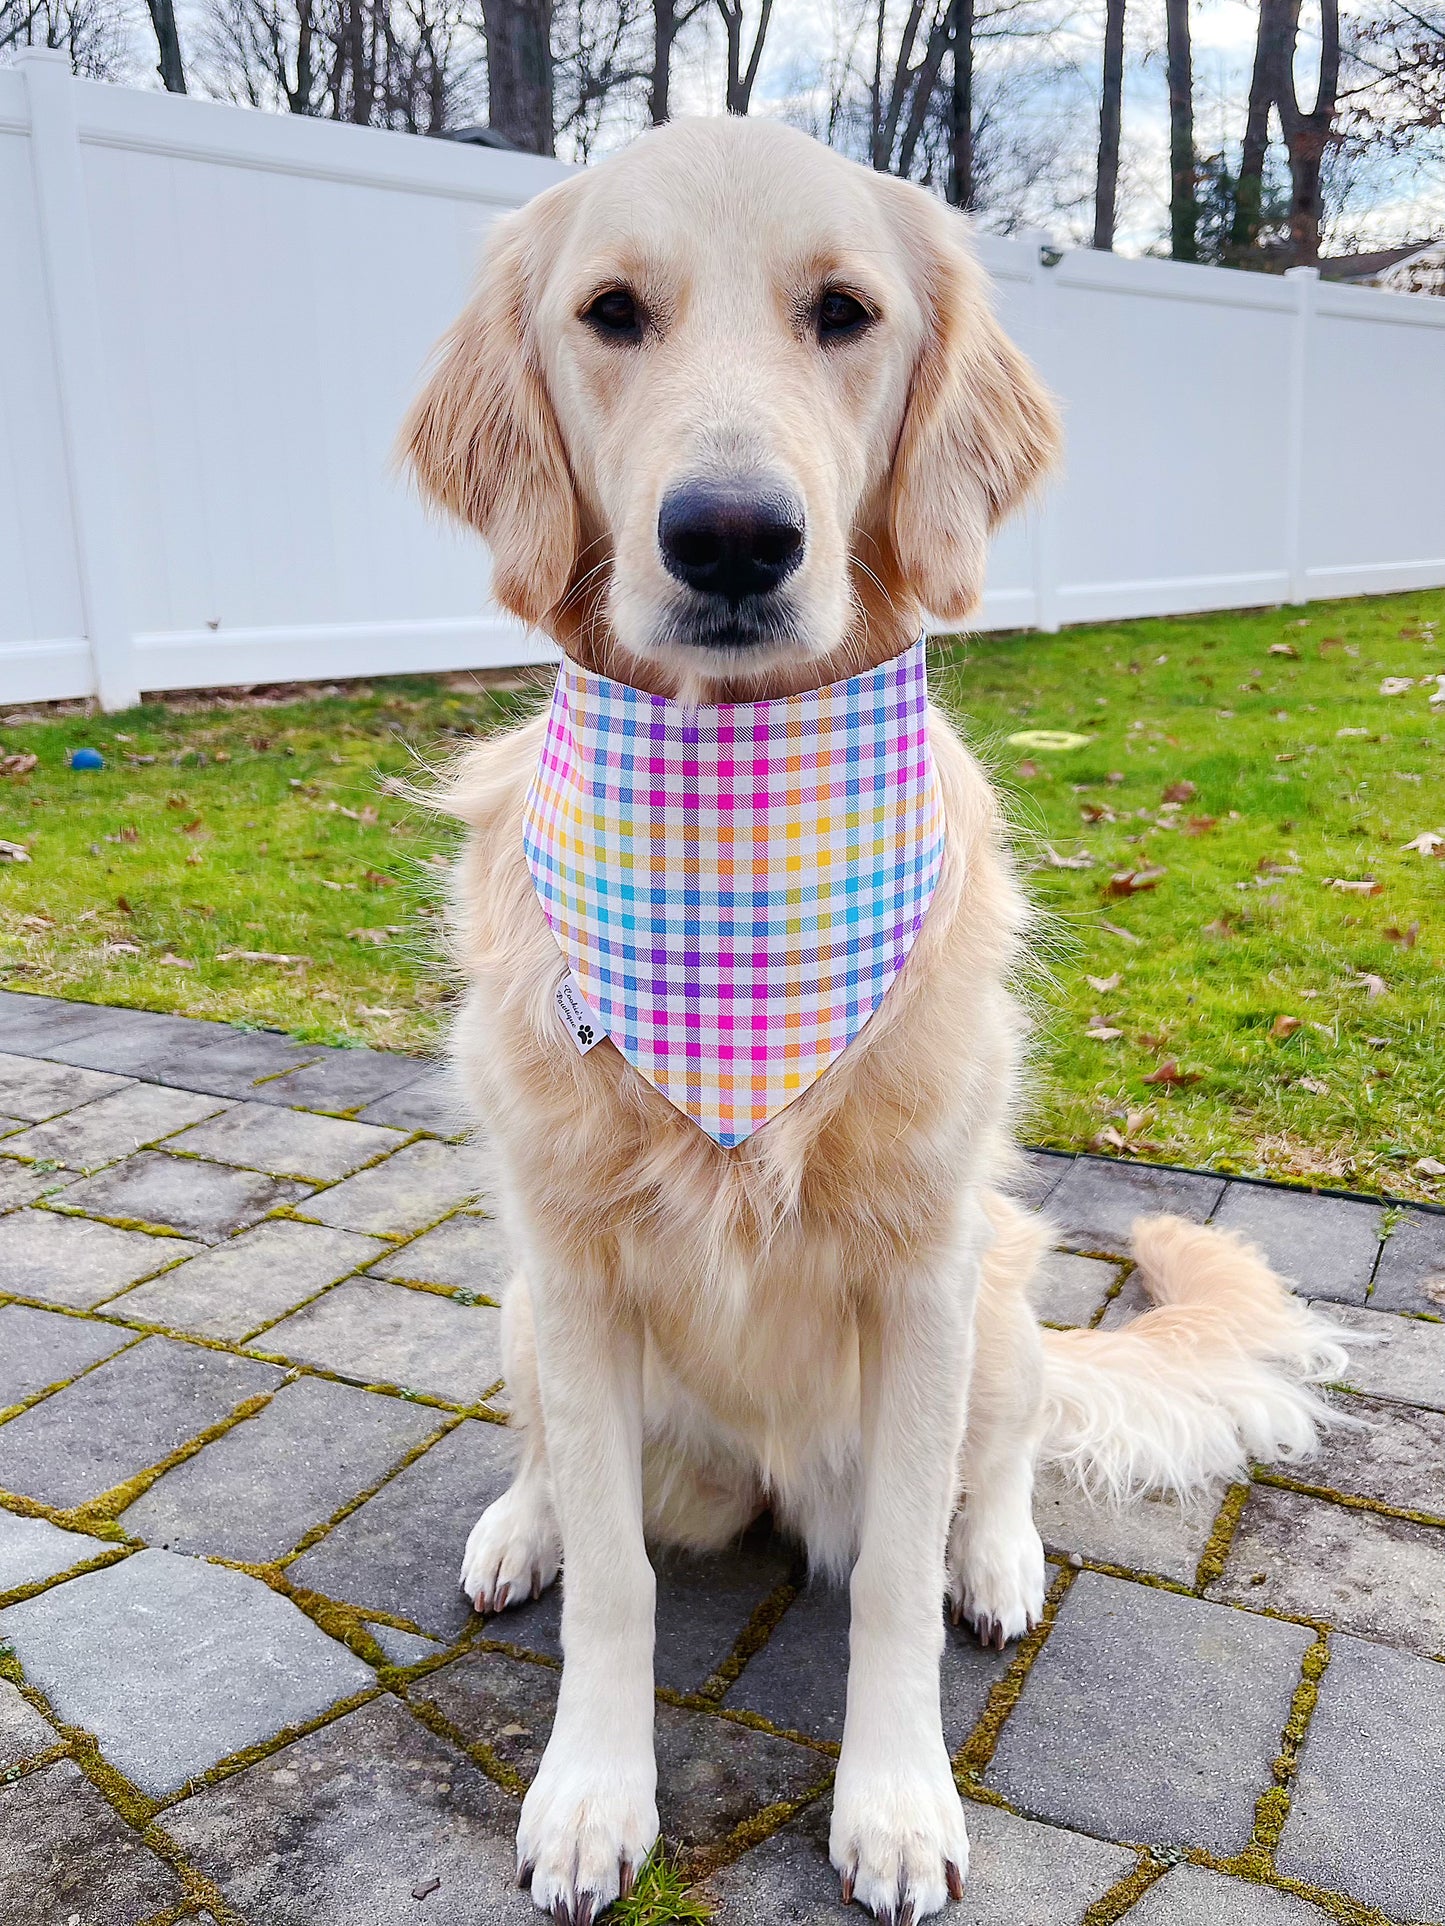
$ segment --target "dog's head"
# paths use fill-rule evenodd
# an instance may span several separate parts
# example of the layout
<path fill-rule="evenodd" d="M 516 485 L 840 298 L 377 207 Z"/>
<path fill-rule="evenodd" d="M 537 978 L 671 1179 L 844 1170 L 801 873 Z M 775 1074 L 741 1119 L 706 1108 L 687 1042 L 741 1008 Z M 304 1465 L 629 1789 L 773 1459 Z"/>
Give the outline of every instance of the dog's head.
<path fill-rule="evenodd" d="M 526 621 L 545 627 L 579 660 L 652 689 L 747 692 L 807 685 L 888 658 L 916 634 L 920 608 L 960 621 L 979 598 L 988 533 L 1048 467 L 1058 439 L 1054 411 L 1030 368 L 996 324 L 960 218 L 919 188 L 854 165 L 780 124 L 735 119 L 678 123 L 553 188 L 498 226 L 478 290 L 447 339 L 404 431 L 404 448 L 427 495 L 481 531 L 493 550 L 497 598 Z"/>

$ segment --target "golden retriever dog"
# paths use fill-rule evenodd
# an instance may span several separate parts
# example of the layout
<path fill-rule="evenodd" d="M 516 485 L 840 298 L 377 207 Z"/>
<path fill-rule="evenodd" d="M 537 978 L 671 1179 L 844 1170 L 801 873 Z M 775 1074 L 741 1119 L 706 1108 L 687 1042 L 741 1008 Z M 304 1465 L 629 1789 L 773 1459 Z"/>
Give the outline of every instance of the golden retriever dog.
<path fill-rule="evenodd" d="M 519 1880 L 556 1920 L 586 1926 L 630 1883 L 656 1841 L 651 1542 L 722 1547 L 765 1510 L 851 1592 L 851 1658 L 830 1843 L 844 1893 L 892 1923 L 923 1919 L 963 1893 L 969 1843 L 939 1716 L 944 1602 L 998 1648 L 1038 1621 L 1046 1566 L 1031 1507 L 1036 1462 L 1061 1462 L 1100 1495 L 1195 1488 L 1311 1442 L 1322 1410 L 1309 1384 L 1341 1369 L 1335 1335 L 1234 1240 L 1164 1217 L 1136 1225 L 1135 1250 L 1155 1307 L 1119 1331 L 1040 1331 L 1027 1300 L 1044 1233 L 1007 1195 L 1023 1024 L 1008 986 L 1028 921 L 987 777 L 940 713 L 929 712 L 929 737 L 947 829 L 942 872 L 910 954 L 873 1017 L 830 1068 L 745 1142 L 723 1149 L 605 1042 L 580 1055 L 553 1005 L 566 968 L 524 859 L 522 817 L 545 726 L 540 718 L 466 753 L 443 798 L 470 833 L 454 877 L 453 942 L 469 986 L 453 1035 L 456 1065 L 501 1158 L 504 1209 L 521 1263 L 503 1309 L 505 1364 L 520 1452 L 515 1481 L 470 1533 L 461 1581 L 479 1611 L 500 1612 L 565 1575 L 562 1676 L 554 1730 L 519 1817 Z M 1059 436 L 1051 399 L 995 321 L 962 219 L 919 188 L 863 169 L 779 124 L 735 119 L 676 124 L 554 187 L 497 227 L 477 292 L 441 348 L 403 437 L 423 492 L 487 539 L 498 598 L 590 672 L 688 704 L 743 703 L 823 688 L 899 656 L 931 615 L 961 624 L 980 597 L 988 535 L 1050 468 Z"/>

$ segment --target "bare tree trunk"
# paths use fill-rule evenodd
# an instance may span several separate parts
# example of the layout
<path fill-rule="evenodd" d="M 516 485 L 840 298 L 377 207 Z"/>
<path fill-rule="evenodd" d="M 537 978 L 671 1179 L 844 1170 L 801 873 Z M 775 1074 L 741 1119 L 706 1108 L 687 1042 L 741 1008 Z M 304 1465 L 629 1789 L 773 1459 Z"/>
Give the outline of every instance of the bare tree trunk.
<path fill-rule="evenodd" d="M 372 50 L 368 48 L 366 26 L 366 0 L 347 0 L 343 35 L 345 64 L 350 77 L 350 120 L 363 125 L 370 123 L 375 96 L 375 67 Z"/>
<path fill-rule="evenodd" d="M 1114 243 L 1121 132 L 1126 0 L 1106 0 L 1106 9 L 1093 243 L 1096 250 L 1112 251 Z"/>
<path fill-rule="evenodd" d="M 654 0 L 654 21 L 653 54 L 648 100 L 650 119 L 653 125 L 662 125 L 668 120 L 670 99 L 670 71 L 673 46 L 678 27 L 676 0 Z"/>
<path fill-rule="evenodd" d="M 180 41 L 173 0 L 147 0 L 158 47 L 158 71 L 167 91 L 182 94 L 187 92 Z"/>
<path fill-rule="evenodd" d="M 1252 250 L 1258 241 L 1262 216 L 1264 169 L 1269 147 L 1269 118 L 1279 87 L 1281 56 L 1281 35 L 1289 16 L 1286 0 L 1261 0 L 1255 53 L 1239 173 L 1236 184 L 1230 243 L 1235 260 Z"/>
<path fill-rule="evenodd" d="M 875 0 L 876 10 L 873 72 L 870 87 L 870 158 L 872 166 L 879 171 L 886 170 L 887 161 L 881 150 L 884 113 L 883 100 L 883 80 L 887 15 L 887 0 Z"/>
<path fill-rule="evenodd" d="M 949 104 L 949 169 L 946 192 L 950 204 L 966 209 L 973 207 L 975 194 L 973 125 L 973 96 L 975 0 L 950 0 L 950 34 L 952 65 Z"/>
<path fill-rule="evenodd" d="M 762 0 L 751 49 L 745 65 L 743 58 L 743 31 L 745 23 L 745 0 L 716 0 L 717 9 L 725 28 L 727 55 L 726 109 L 729 114 L 747 115 L 771 17 L 773 0 Z"/>
<path fill-rule="evenodd" d="M 551 34 L 552 0 L 482 0 L 484 30 L 487 45 L 490 127 L 524 151 L 551 155 L 555 144 Z"/>
<path fill-rule="evenodd" d="M 1165 0 L 1170 134 L 1170 206 L 1171 254 L 1178 261 L 1197 260 L 1197 185 L 1193 127 L 1192 62 L 1188 0 Z"/>
<path fill-rule="evenodd" d="M 1298 27 L 1298 0 L 1291 0 L 1288 44 L 1281 66 L 1278 105 L 1291 168 L 1290 247 L 1292 266 L 1311 265 L 1318 263 L 1322 214 L 1321 170 L 1332 136 L 1337 103 L 1340 60 L 1340 32 L 1338 0 L 1321 0 L 1321 38 L 1320 67 L 1313 106 L 1307 114 L 1300 108 L 1294 74 L 1294 50 Z"/>
<path fill-rule="evenodd" d="M 909 114 L 904 126 L 897 157 L 897 171 L 901 177 L 911 179 L 917 148 L 925 130 L 942 66 L 952 47 L 951 3 L 949 12 L 936 20 L 929 36 L 922 65 L 918 71 Z"/>

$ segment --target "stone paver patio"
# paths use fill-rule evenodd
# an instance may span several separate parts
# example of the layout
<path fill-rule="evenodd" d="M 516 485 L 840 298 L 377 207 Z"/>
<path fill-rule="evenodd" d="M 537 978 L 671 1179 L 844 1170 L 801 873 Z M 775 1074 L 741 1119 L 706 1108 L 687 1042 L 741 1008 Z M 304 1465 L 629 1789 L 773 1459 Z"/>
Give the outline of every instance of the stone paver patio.
<path fill-rule="evenodd" d="M 5 993 L 0 1010 L 0 1926 L 459 1926 L 536 1917 L 511 1884 L 515 1812 L 552 1718 L 559 1646 L 556 1594 L 500 1620 L 477 1621 L 455 1584 L 466 1529 L 508 1477 L 497 1303 L 507 1252 L 486 1206 L 485 1155 L 459 1143 L 443 1079 L 420 1061 L 301 1046 L 267 1033 Z M 1196 1174 L 1036 1154 L 1028 1181 L 1059 1230 L 1041 1313 L 1056 1324 L 1120 1323 L 1138 1306 L 1123 1254 L 1131 1216 L 1160 1206 L 1243 1229 L 1353 1332 L 1370 1334 L 1337 1398 L 1370 1427 L 1338 1431 L 1312 1462 L 1270 1469 L 1193 1513 L 1153 1500 L 1112 1515 L 1049 1486 L 1038 1500 L 1053 1576 L 1047 1624 L 1017 1651 L 994 1656 L 950 1629 L 944 1673 L 945 1724 L 970 1813 L 973 1868 L 959 1926 L 1309 1926 L 1445 1921 L 1445 1214 L 1288 1192 Z M 668 1845 L 722 1926 L 846 1920 L 826 1858 L 827 1795 L 841 1728 L 847 1639 L 844 1600 L 806 1585 L 790 1550 L 757 1531 L 730 1556 L 661 1564 L 657 1664 L 661 1806 Z"/>

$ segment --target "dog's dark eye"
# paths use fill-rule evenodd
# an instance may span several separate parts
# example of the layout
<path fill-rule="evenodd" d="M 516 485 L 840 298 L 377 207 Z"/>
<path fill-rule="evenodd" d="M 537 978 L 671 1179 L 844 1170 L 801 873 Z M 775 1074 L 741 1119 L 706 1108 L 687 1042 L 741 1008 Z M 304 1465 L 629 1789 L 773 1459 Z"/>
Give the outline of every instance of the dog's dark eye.
<path fill-rule="evenodd" d="M 637 340 L 641 335 L 641 313 L 632 295 L 627 289 L 611 289 L 597 296 L 584 312 L 583 319 L 599 333 L 616 339 Z"/>
<path fill-rule="evenodd" d="M 829 290 L 819 300 L 816 312 L 816 324 L 819 337 L 825 342 L 859 334 L 871 324 L 873 317 L 858 299 L 840 290 Z"/>

